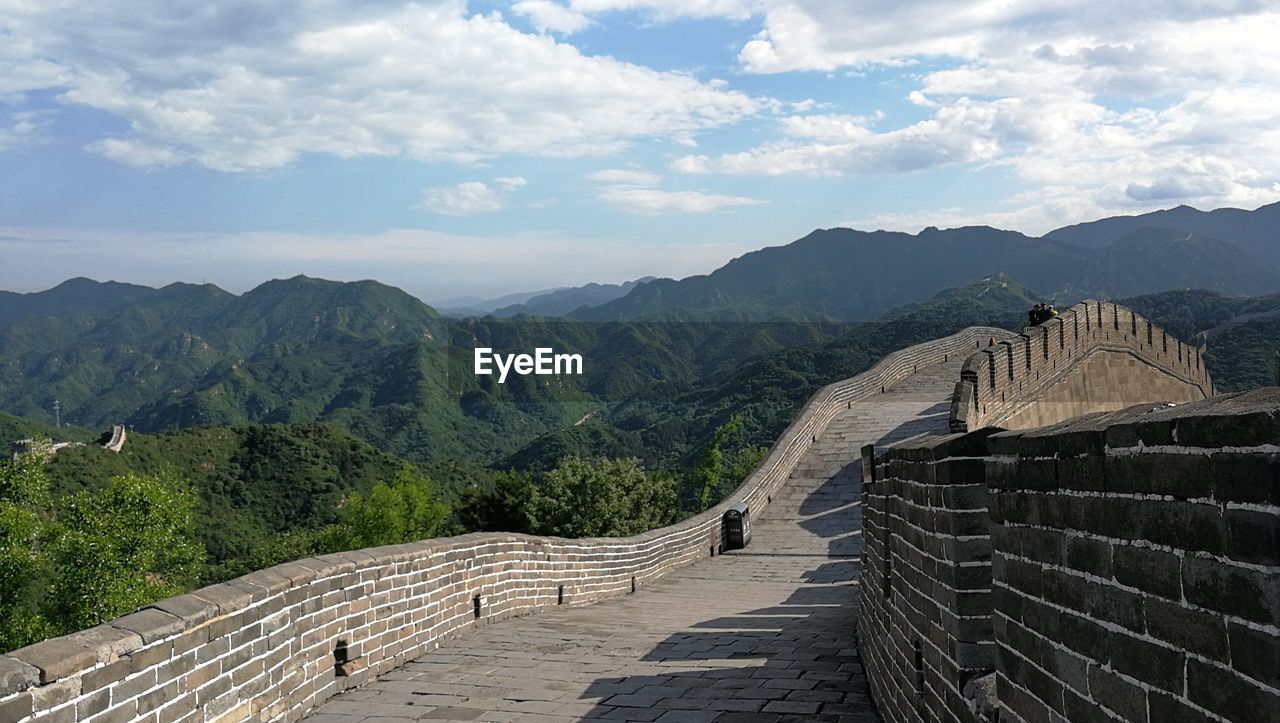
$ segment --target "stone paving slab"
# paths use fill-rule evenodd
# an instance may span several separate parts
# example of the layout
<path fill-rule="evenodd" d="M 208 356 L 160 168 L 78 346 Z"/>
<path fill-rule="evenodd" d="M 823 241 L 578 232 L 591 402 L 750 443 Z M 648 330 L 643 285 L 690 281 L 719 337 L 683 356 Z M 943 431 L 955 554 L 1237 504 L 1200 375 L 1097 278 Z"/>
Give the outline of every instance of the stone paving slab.
<path fill-rule="evenodd" d="M 888 444 L 922 432 L 945 432 L 948 398 L 959 375 L 959 361 L 925 369 L 881 395 L 851 405 L 820 438 L 753 527 L 753 541 L 747 550 L 726 554 L 679 571 L 624 598 L 578 608 L 564 608 L 481 627 L 359 688 L 329 699 L 307 718 L 311 723 L 422 721 L 658 721 L 773 722 L 784 721 L 830 721 L 870 723 L 880 720 L 870 700 L 854 638 L 861 539 L 859 448 L 866 443 Z"/>

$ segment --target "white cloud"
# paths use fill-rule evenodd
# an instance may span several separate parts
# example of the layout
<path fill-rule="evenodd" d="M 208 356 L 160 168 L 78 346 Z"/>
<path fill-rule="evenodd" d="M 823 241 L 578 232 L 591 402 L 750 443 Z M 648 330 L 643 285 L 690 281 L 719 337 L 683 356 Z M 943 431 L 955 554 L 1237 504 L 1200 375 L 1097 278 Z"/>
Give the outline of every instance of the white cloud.
<path fill-rule="evenodd" d="M 701 191 L 668 191 L 657 188 L 662 179 L 659 175 L 635 169 L 605 169 L 588 174 L 588 179 L 604 185 L 597 190 L 597 198 L 605 204 L 636 215 L 661 215 L 675 213 L 706 213 L 732 207 L 763 204 L 761 200 L 743 197 L 708 193 Z"/>
<path fill-rule="evenodd" d="M 527 181 L 524 177 L 515 176 L 511 177 L 499 177 L 494 179 L 495 183 L 502 187 L 504 190 L 511 191 L 527 185 Z"/>
<path fill-rule="evenodd" d="M 643 12 L 660 21 L 666 21 L 682 18 L 698 18 L 719 17 L 737 20 L 749 18 L 759 10 L 761 3 L 757 0 L 570 0 L 569 5 L 575 11 L 586 14 L 626 10 Z"/>
<path fill-rule="evenodd" d="M 997 206 L 964 214 L 964 218 L 1023 223 L 1045 231 L 1054 221 L 1075 222 L 1096 215 L 1136 212 L 1183 202 L 1203 208 L 1255 205 L 1275 200 L 1280 174 L 1280 7 L 1260 2 L 1098 4 L 1062 1 L 957 3 L 948 1 L 833 3 L 810 0 L 776 0 L 759 5 L 764 30 L 743 47 L 739 57 L 746 71 L 758 73 L 910 66 L 928 60 L 943 68 L 901 78 L 917 79 L 905 100 L 931 112 L 927 119 L 889 127 L 854 117 L 797 114 L 782 120 L 776 137 L 739 152 L 678 157 L 670 167 L 680 173 L 793 174 L 829 175 L 903 172 L 961 164 L 1003 168 L 1038 195 L 1017 197 L 1026 207 Z M 923 211 L 933 222 L 947 217 Z M 915 223 L 921 214 L 908 214 L 906 223 Z"/>
<path fill-rule="evenodd" d="M 462 0 L 270 3 L 230 0 L 213 5 L 191 0 L 104 0 L 94 3 L 8 3 L 0 11 L 0 40 L 24 39 L 0 52 L 0 92 L 59 91 L 64 101 L 103 110 L 128 122 L 128 130 L 91 145 L 91 149 L 134 164 L 190 162 L 225 171 L 278 167 L 311 152 L 341 157 L 404 156 L 425 161 L 473 161 L 513 154 L 558 157 L 613 153 L 640 138 L 684 140 L 703 130 L 731 124 L 756 114 L 766 102 L 674 71 L 662 72 L 603 56 L 589 56 L 550 37 L 519 32 L 497 14 L 469 15 Z"/>
<path fill-rule="evenodd" d="M 591 21 L 583 14 L 566 7 L 547 0 L 523 0 L 512 5 L 512 10 L 518 14 L 526 16 L 541 33 L 548 31 L 567 34 L 575 33 L 587 27 Z"/>
<path fill-rule="evenodd" d="M 636 186 L 654 186 L 661 180 L 660 176 L 648 172 L 629 169 L 605 169 L 588 175 L 589 179 L 596 182 Z"/>
<path fill-rule="evenodd" d="M 599 191 L 598 198 L 606 204 L 637 215 L 659 215 L 673 213 L 705 213 L 736 206 L 757 205 L 764 203 L 760 200 L 743 197 L 705 193 L 700 191 L 667 191 L 651 188 L 618 185 L 605 187 Z"/>
<path fill-rule="evenodd" d="M 449 216 L 467 216 L 496 211 L 503 209 L 502 200 L 495 191 L 482 182 L 473 181 L 460 183 L 452 186 L 436 187 L 424 189 L 420 207 L 433 213 Z"/>

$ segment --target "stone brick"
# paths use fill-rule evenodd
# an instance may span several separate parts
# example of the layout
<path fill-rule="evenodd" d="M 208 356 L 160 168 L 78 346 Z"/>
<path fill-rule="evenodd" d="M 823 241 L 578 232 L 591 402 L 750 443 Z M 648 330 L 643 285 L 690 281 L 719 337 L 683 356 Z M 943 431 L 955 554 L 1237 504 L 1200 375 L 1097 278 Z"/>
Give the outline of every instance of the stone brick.
<path fill-rule="evenodd" d="M 71 637 L 82 646 L 95 651 L 100 663 L 110 663 L 143 646 L 142 638 L 135 633 L 115 627 L 109 624 L 104 624 L 73 634 Z"/>
<path fill-rule="evenodd" d="M 1188 602 L 1203 608 L 1244 618 L 1256 622 L 1274 625 L 1280 618 L 1280 576 L 1251 569 L 1223 564 L 1211 559 L 1188 557 L 1183 560 L 1182 570 L 1183 590 Z"/>
<path fill-rule="evenodd" d="M 1222 502 L 1231 501 L 1260 504 L 1280 505 L 1280 454 L 1274 453 L 1267 454 L 1227 452 L 1214 452 L 1210 456 L 1215 499 Z"/>
<path fill-rule="evenodd" d="M 1226 627 L 1221 616 L 1155 598 L 1148 598 L 1146 609 L 1147 630 L 1152 636 L 1193 653 L 1225 662 L 1229 660 L 1229 652 Z"/>
<path fill-rule="evenodd" d="M 1147 548 L 1124 545 L 1113 547 L 1113 566 L 1115 578 L 1121 584 L 1172 600 L 1178 600 L 1182 598 L 1181 560 L 1173 554 Z"/>
<path fill-rule="evenodd" d="M 1094 666 L 1089 671 L 1090 694 L 1093 699 L 1110 710 L 1121 716 L 1124 720 L 1135 723 L 1147 721 L 1147 700 L 1145 690 L 1113 673 Z M 1150 723 L 1163 723 L 1157 720 Z"/>
<path fill-rule="evenodd" d="M 1112 492 L 1131 492 L 1167 495 L 1184 499 L 1210 497 L 1213 489 L 1210 460 L 1206 454 L 1171 454 L 1146 452 L 1138 454 L 1109 455 L 1106 459 L 1107 491 Z"/>
<path fill-rule="evenodd" d="M 94 715 L 107 709 L 110 702 L 110 690 L 103 689 L 93 693 L 85 695 L 76 705 L 76 715 L 78 720 L 85 720 Z"/>
<path fill-rule="evenodd" d="M 70 638 L 63 637 L 50 639 L 12 652 L 7 655 L 39 670 L 39 680 L 42 685 L 70 676 L 91 668 L 97 664 L 97 655 L 95 651 L 85 648 Z"/>
<path fill-rule="evenodd" d="M 0 703 L 0 721 L 17 721 L 32 715 L 34 708 L 33 697 L 30 692 L 24 692 Z"/>
<path fill-rule="evenodd" d="M 40 671 L 35 667 L 9 656 L 0 655 L 0 698 L 38 684 L 40 677 Z"/>
<path fill-rule="evenodd" d="M 1100 584 L 1096 582 L 1089 582 L 1086 589 L 1086 597 L 1083 609 L 1091 618 L 1116 624 L 1140 633 L 1144 630 L 1144 601 L 1141 595 L 1120 588 L 1110 584 Z"/>
<path fill-rule="evenodd" d="M 145 643 L 149 644 L 167 637 L 173 636 L 185 630 L 185 624 L 181 618 L 154 608 L 148 608 L 125 616 L 112 621 L 111 625 L 139 634 Z"/>
<path fill-rule="evenodd" d="M 1187 690 L 1189 699 L 1196 704 L 1231 721 L 1280 721 L 1280 697 L 1224 669 L 1191 658 L 1187 663 Z"/>
<path fill-rule="evenodd" d="M 1167 691 L 1176 692 L 1182 690 L 1185 654 L 1181 651 L 1155 644 L 1126 633 L 1115 632 L 1110 635 L 1111 661 L 1113 669 L 1148 684 Z"/>
<path fill-rule="evenodd" d="M 166 599 L 153 604 L 150 607 L 172 615 L 183 621 L 185 628 L 190 628 L 207 621 L 219 614 L 218 604 L 195 594 L 187 594 Z"/>
<path fill-rule="evenodd" d="M 1134 519 L 1140 526 L 1142 538 L 1155 543 L 1191 551 L 1202 551 L 1212 554 L 1220 554 L 1226 549 L 1226 533 L 1220 509 L 1214 504 L 1175 501 L 1142 500 L 1138 516 Z"/>
<path fill-rule="evenodd" d="M 1280 566 L 1280 509 L 1267 512 L 1237 509 L 1227 509 L 1224 514 L 1228 542 L 1226 554 L 1230 559 L 1261 565 Z"/>
<path fill-rule="evenodd" d="M 1214 719 L 1187 704 L 1183 700 L 1162 692 L 1153 690 L 1149 694 L 1149 707 L 1152 723 L 1213 723 Z"/>
<path fill-rule="evenodd" d="M 1101 577 L 1108 578 L 1112 577 L 1111 564 L 1111 545 L 1104 541 L 1078 536 L 1071 536 L 1066 538 L 1066 550 L 1065 562 L 1068 567 Z"/>
<path fill-rule="evenodd" d="M 1280 688 L 1280 636 L 1251 628 L 1236 622 L 1231 622 L 1228 627 L 1231 667 L 1246 676 L 1276 688 Z"/>

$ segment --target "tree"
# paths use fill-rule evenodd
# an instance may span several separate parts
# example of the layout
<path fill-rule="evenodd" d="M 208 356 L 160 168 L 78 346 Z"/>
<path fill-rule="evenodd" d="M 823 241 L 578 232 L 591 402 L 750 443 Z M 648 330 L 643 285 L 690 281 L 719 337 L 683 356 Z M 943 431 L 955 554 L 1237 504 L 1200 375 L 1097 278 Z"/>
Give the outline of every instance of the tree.
<path fill-rule="evenodd" d="M 402 543 L 437 537 L 443 532 L 450 515 L 450 509 L 439 497 L 438 490 L 431 481 L 405 466 L 390 485 L 380 482 L 374 486 L 367 498 L 355 493 L 339 511 L 338 538 L 346 550 Z"/>
<path fill-rule="evenodd" d="M 41 594 L 51 572 L 46 547 L 53 530 L 50 522 L 48 482 L 44 467 L 46 457 L 38 453 L 28 453 L 14 460 L 0 460 L 0 650 L 12 650 L 49 636 L 49 625 L 40 610 Z"/>
<path fill-rule="evenodd" d="M 698 512 L 704 511 L 710 507 L 713 493 L 720 484 L 723 473 L 723 454 L 722 447 L 726 439 L 736 432 L 741 427 L 741 415 L 734 415 L 728 422 L 716 429 L 711 440 L 693 471 L 693 477 L 698 493 Z"/>
<path fill-rule="evenodd" d="M 193 515 L 195 496 L 185 483 L 168 477 L 127 474 L 113 478 L 105 488 L 73 494 L 59 514 L 61 531 L 50 547 L 51 563 L 57 572 L 46 607 L 48 620 L 63 633 L 90 627 L 160 599 L 187 591 L 196 580 L 204 560 L 204 549 L 196 539 Z"/>
<path fill-rule="evenodd" d="M 534 530 L 534 522 L 531 516 L 531 505 L 536 490 L 532 475 L 515 472 L 506 472 L 498 475 L 491 485 L 473 485 L 464 491 L 457 513 L 457 521 L 465 531 L 484 531 L 530 533 Z"/>
<path fill-rule="evenodd" d="M 649 476 L 635 458 L 615 460 L 605 459 L 589 461 L 577 456 L 564 458 L 557 468 L 549 473 L 534 494 L 531 513 L 537 533 L 568 537 L 629 535 L 670 524 L 679 518 L 679 502 L 675 481 L 668 476 Z"/>

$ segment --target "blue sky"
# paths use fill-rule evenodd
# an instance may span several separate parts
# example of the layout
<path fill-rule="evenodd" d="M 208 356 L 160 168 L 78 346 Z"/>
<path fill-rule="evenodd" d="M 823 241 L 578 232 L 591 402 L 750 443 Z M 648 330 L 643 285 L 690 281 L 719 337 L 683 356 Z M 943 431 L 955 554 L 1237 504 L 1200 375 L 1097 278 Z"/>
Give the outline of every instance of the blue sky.
<path fill-rule="evenodd" d="M 1110 8 L 1071 0 L 871 2 L 832 3 L 809 0 L 523 0 L 515 2 L 301 0 L 296 2 L 161 0 L 0 0 L 0 288 L 31 292 L 77 275 L 150 284 L 206 280 L 238 292 L 270 278 L 302 273 L 340 279 L 377 278 L 429 300 L 657 275 L 703 274 L 748 250 L 789 242 L 815 228 L 846 226 L 906 230 L 983 223 L 1038 234 L 1067 223 L 1176 205 L 1256 207 L 1280 198 L 1280 13 L 1261 2 L 1157 2 Z"/>

